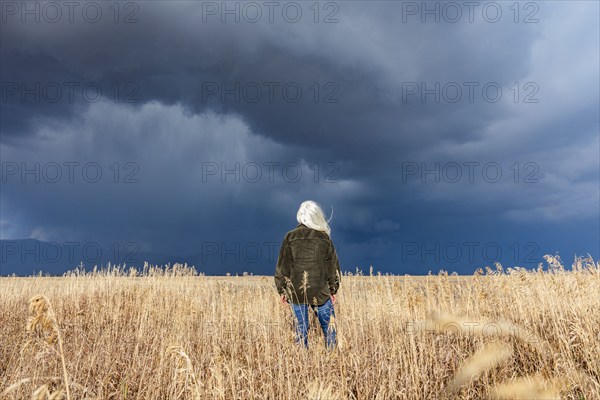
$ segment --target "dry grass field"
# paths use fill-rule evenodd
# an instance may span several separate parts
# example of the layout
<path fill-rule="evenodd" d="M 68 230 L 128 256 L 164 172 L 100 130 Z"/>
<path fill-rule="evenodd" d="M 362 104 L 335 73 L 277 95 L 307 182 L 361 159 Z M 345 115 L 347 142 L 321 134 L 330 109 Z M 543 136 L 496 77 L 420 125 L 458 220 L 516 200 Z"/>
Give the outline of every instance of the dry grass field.
<path fill-rule="evenodd" d="M 473 399 L 600 399 L 600 264 L 590 259 L 576 259 L 573 268 L 564 269 L 558 258 L 546 256 L 547 265 L 536 271 L 497 267 L 468 277 L 440 274 L 420 277 L 361 274 L 343 275 L 335 308 L 339 347 L 328 354 L 315 319 L 311 319 L 308 351 L 293 345 L 292 317 L 289 308 L 279 302 L 271 276 L 227 277 L 205 277 L 181 265 L 165 269 L 150 267 L 141 272 L 116 268 L 109 271 L 75 272 L 63 277 L 0 277 L 0 399 Z"/>

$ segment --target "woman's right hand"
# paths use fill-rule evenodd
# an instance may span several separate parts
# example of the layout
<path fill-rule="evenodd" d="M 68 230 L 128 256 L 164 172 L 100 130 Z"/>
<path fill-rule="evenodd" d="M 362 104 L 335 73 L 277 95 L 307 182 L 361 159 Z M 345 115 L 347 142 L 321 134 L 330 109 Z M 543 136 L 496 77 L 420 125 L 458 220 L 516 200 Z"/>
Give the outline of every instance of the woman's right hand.
<path fill-rule="evenodd" d="M 335 294 L 331 294 L 331 299 L 332 305 L 334 305 L 336 300 L 336 296 Z"/>

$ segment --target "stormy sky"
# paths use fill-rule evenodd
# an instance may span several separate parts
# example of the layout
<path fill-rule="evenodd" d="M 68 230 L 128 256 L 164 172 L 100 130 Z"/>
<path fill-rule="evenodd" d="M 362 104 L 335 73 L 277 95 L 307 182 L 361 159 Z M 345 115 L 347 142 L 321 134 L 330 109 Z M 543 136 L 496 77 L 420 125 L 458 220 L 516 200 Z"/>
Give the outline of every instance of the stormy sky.
<path fill-rule="evenodd" d="M 296 225 L 296 208 L 309 198 L 320 203 L 331 220 L 332 235 L 343 269 L 418 274 L 443 270 L 467 273 L 488 265 L 536 267 L 545 254 L 559 254 L 568 266 L 577 254 L 600 258 L 599 2 L 591 1 L 484 2 L 407 2 L 375 1 L 304 2 L 196 2 L 192 1 L 74 2 L 2 1 L 1 6 L 0 233 L 6 266 L 8 256 L 20 258 L 26 272 L 32 250 L 13 245 L 23 239 L 128 253 L 139 264 L 150 254 L 166 256 L 173 262 L 193 259 L 197 270 L 218 273 L 250 271 L 255 274 L 272 274 L 282 236 Z M 91 256 L 72 263 L 92 266 L 97 259 Z"/>

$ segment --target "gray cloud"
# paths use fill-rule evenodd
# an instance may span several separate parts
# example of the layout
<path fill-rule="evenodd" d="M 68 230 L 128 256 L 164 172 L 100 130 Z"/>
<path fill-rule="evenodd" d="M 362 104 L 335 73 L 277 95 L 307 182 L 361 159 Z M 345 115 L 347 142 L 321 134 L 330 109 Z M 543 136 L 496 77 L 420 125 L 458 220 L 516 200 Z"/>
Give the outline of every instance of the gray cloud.
<path fill-rule="evenodd" d="M 1 161 L 34 163 L 95 162 L 102 166 L 103 178 L 99 183 L 79 182 L 24 184 L 13 179 L 2 183 L 2 235 L 53 240 L 75 239 L 136 241 L 144 251 L 192 253 L 205 241 L 276 240 L 294 221 L 295 207 L 307 197 L 335 207 L 334 229 L 348 263 L 366 264 L 372 258 L 388 269 L 399 264 L 399 244 L 407 240 L 450 241 L 452 232 L 504 242 L 519 225 L 526 232 L 523 240 L 534 240 L 551 249 L 562 237 L 540 235 L 533 226 L 541 224 L 586 224 L 593 231 L 598 229 L 598 4 L 586 2 L 539 3 L 538 24 L 515 23 L 507 7 L 500 23 L 489 23 L 476 14 L 475 23 L 422 23 L 415 17 L 402 24 L 402 2 L 340 2 L 337 24 L 315 24 L 308 16 L 294 25 L 278 18 L 275 23 L 222 23 L 214 17 L 203 23 L 202 3 L 139 2 L 138 24 L 115 24 L 106 18 L 100 22 L 22 23 L 12 18 L 2 25 L 2 82 L 35 84 L 75 82 L 79 88 L 91 82 L 103 88 L 100 101 L 85 99 L 77 88 L 72 102 L 64 95 L 58 103 L 21 101 L 17 94 L 2 102 Z M 465 176 L 458 182 L 435 182 L 430 173 L 422 183 L 420 172 L 405 176 L 407 166 L 433 168 L 437 163 L 499 164 L 503 174 L 497 183 L 478 175 L 472 183 Z M 259 164 L 264 177 L 258 182 L 231 182 L 231 176 L 207 175 L 206 169 L 221 165 L 251 168 Z M 230 93 L 223 101 L 207 89 L 233 88 L 236 82 L 248 90 L 262 88 L 261 102 L 235 101 Z M 457 87 L 463 89 L 461 101 L 434 100 L 433 95 L 407 94 L 407 90 L 423 84 L 430 90 L 437 83 L 451 91 Z M 280 89 L 290 82 L 303 89 L 298 103 L 287 100 Z M 295 183 L 278 168 L 287 164 L 302 167 L 302 179 Z M 488 83 L 502 87 L 502 99 L 490 102 L 481 89 Z M 121 180 L 131 172 L 140 182 L 128 184 L 111 182 L 117 161 Z M 265 163 L 277 163 L 274 182 L 267 181 Z M 276 85 L 274 102 L 268 101 L 268 85 Z M 532 170 L 537 183 L 522 182 Z M 474 101 L 468 101 L 468 85 L 474 88 Z M 518 162 L 519 177 L 515 183 L 513 163 Z M 593 246 L 596 233 L 581 245 Z M 490 229 L 489 220 L 506 228 Z M 523 102 L 529 94 L 537 103 Z M 319 89 L 319 101 L 314 102 L 315 88 Z M 337 102 L 325 103 L 326 95 Z"/>

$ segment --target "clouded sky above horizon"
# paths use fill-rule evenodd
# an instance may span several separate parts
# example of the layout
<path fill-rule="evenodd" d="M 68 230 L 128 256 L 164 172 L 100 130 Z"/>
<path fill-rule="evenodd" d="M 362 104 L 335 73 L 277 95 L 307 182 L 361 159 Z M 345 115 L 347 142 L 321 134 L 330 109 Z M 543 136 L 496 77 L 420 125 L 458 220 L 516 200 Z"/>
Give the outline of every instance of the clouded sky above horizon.
<path fill-rule="evenodd" d="M 333 208 L 332 235 L 344 269 L 367 268 L 397 273 L 421 274 L 442 269 L 468 273 L 497 259 L 505 266 L 536 266 L 544 254 L 559 253 L 568 264 L 575 254 L 600 257 L 599 3 L 590 1 L 514 2 L 482 2 L 472 10 L 462 3 L 377 1 L 277 3 L 270 10 L 264 3 L 163 1 L 146 1 L 109 8 L 109 3 L 78 3 L 71 15 L 64 4 L 61 11 L 38 2 L 3 2 L 0 44 L 2 90 L 0 152 L 2 175 L 0 198 L 0 239 L 32 238 L 50 242 L 135 243 L 139 251 L 177 256 L 205 252 L 203 260 L 225 272 L 236 270 L 267 274 L 274 272 L 273 248 L 294 225 L 298 205 L 307 198 L 320 202 L 328 216 Z M 40 173 L 22 174 L 37 167 Z"/>

